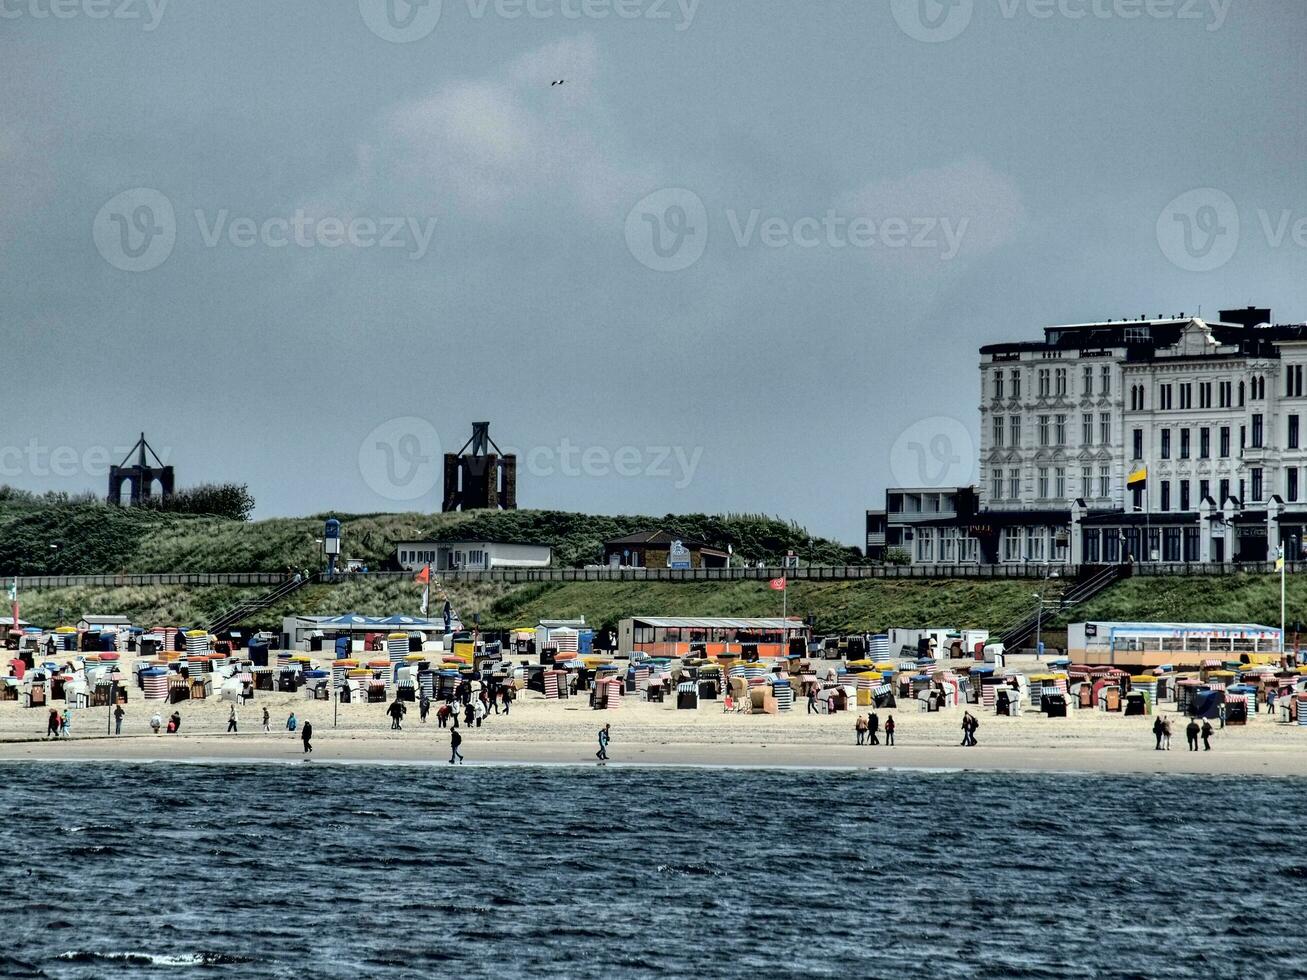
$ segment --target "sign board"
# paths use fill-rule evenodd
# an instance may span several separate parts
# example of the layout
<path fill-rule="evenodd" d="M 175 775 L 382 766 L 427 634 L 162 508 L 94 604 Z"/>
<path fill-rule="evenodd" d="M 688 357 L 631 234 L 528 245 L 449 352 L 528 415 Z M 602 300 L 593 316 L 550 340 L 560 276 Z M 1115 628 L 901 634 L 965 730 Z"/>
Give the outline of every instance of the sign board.
<path fill-rule="evenodd" d="M 793 550 L 787 552 L 784 562 L 784 567 L 788 569 L 797 568 L 799 567 L 798 557 Z"/>
<path fill-rule="evenodd" d="M 681 540 L 674 540 L 669 547 L 667 563 L 669 568 L 676 569 L 691 569 L 691 553 Z"/>

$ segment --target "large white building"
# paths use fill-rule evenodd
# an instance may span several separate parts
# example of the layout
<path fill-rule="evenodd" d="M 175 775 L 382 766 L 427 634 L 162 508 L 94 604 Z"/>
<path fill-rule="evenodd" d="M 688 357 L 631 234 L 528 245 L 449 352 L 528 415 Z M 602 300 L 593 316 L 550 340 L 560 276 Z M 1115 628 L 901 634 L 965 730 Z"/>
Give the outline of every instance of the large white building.
<path fill-rule="evenodd" d="M 1107 563 L 1121 561 L 1267 561 L 1281 543 L 1290 558 L 1307 557 L 1307 457 L 1301 420 L 1307 412 L 1307 325 L 1272 325 L 1269 309 L 1222 310 L 1219 323 L 1186 316 L 1046 327 L 1043 341 L 993 344 L 981 348 L 979 486 L 943 490 L 958 501 L 955 515 L 898 522 L 890 511 L 868 511 L 868 543 L 897 540 L 915 562 L 1034 562 Z M 1147 472 L 1143 487 L 1128 487 L 1130 475 Z"/>

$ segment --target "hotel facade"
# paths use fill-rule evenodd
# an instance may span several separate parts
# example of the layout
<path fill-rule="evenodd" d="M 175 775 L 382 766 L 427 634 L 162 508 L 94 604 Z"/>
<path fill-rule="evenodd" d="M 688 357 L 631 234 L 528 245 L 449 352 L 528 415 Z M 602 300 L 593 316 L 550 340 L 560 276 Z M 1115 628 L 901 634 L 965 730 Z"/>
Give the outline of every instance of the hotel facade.
<path fill-rule="evenodd" d="M 1273 325 L 1269 309 L 1223 310 L 1218 323 L 1186 316 L 1045 327 L 1043 341 L 990 344 L 980 349 L 980 436 L 977 486 L 887 490 L 886 508 L 867 512 L 867 554 L 883 558 L 896 547 L 920 564 L 1180 562 L 1266 562 L 1282 544 L 1291 561 L 1307 557 L 1307 386 L 1307 325 Z"/>

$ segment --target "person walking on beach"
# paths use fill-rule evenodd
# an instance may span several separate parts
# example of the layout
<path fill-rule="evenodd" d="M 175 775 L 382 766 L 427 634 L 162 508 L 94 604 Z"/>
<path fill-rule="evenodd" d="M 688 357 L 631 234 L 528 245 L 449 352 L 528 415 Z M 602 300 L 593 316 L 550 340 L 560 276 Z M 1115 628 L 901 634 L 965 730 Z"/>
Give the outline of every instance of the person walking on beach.
<path fill-rule="evenodd" d="M 1159 714 L 1156 718 L 1152 729 L 1156 739 L 1155 750 L 1162 751 L 1162 742 L 1164 731 L 1163 719 Z"/>
<path fill-rule="evenodd" d="M 978 721 L 967 710 L 962 721 L 963 739 L 962 746 L 973 746 L 977 744 L 975 738 L 974 732 L 978 725 Z"/>
<path fill-rule="evenodd" d="M 879 717 L 874 711 L 869 713 L 867 721 L 867 733 L 868 737 L 867 742 L 868 745 L 880 745 L 878 734 L 880 729 L 880 722 Z"/>
<path fill-rule="evenodd" d="M 262 712 L 262 731 L 265 733 L 270 733 L 270 710 L 265 706 Z"/>
<path fill-rule="evenodd" d="M 387 710 L 392 720 L 391 730 L 402 730 L 401 720 L 405 712 L 405 707 L 400 701 L 397 696 Z"/>
<path fill-rule="evenodd" d="M 463 758 L 460 749 L 462 737 L 456 726 L 451 732 L 451 752 L 450 765 L 455 764 L 456 758 L 461 765 Z"/>
<path fill-rule="evenodd" d="M 1163 718 L 1163 747 L 1165 751 L 1170 751 L 1170 741 L 1173 733 L 1170 718 Z"/>
<path fill-rule="evenodd" d="M 1204 751 L 1211 751 L 1210 738 L 1213 733 L 1213 729 L 1209 721 L 1205 720 L 1202 726 L 1201 735 Z"/>
<path fill-rule="evenodd" d="M 480 728 L 483 720 L 486 716 L 486 710 L 483 700 L 477 699 L 471 706 L 475 727 Z"/>
<path fill-rule="evenodd" d="M 817 709 L 817 693 L 815 685 L 810 685 L 808 693 L 807 714 L 815 714 L 819 713 Z"/>
<path fill-rule="evenodd" d="M 125 716 L 125 709 L 120 704 L 115 707 L 113 714 L 115 723 L 115 735 L 121 735 L 123 720 Z"/>
<path fill-rule="evenodd" d="M 61 724 L 61 720 L 57 709 L 51 708 L 47 720 L 47 737 L 59 738 Z"/>
<path fill-rule="evenodd" d="M 505 716 L 508 716 L 511 704 L 516 697 L 515 688 L 511 683 L 503 688 L 503 693 L 502 697 L 503 703 L 503 712 Z"/>
<path fill-rule="evenodd" d="M 431 700 L 424 691 L 419 702 L 420 722 L 424 724 L 427 722 L 431 706 Z"/>
<path fill-rule="evenodd" d="M 162 727 L 162 719 L 160 714 L 156 711 L 151 718 L 149 724 L 155 735 L 159 735 Z"/>
<path fill-rule="evenodd" d="M 301 737 L 303 745 L 303 750 L 306 755 L 312 753 L 311 739 L 312 735 L 312 725 L 310 721 L 306 720 L 301 732 Z"/>
<path fill-rule="evenodd" d="M 436 711 L 437 723 L 439 728 L 446 728 L 448 723 L 449 717 L 451 713 L 451 707 L 449 703 L 443 703 Z"/>
<path fill-rule="evenodd" d="M 69 737 L 71 732 L 71 716 L 69 711 L 66 707 L 60 717 L 60 735 L 63 737 Z"/>
<path fill-rule="evenodd" d="M 227 725 L 227 733 L 238 733 L 238 717 L 235 705 L 233 704 L 230 709 Z"/>
<path fill-rule="evenodd" d="M 293 732 L 297 730 L 298 724 L 297 719 L 293 710 L 289 715 L 287 720 L 286 727 L 288 731 Z"/>
<path fill-rule="evenodd" d="M 895 730 L 895 723 L 892 715 L 888 715 L 884 726 L 885 736 L 885 745 L 890 746 L 896 745 L 894 736 Z"/>
<path fill-rule="evenodd" d="M 864 745 L 866 741 L 867 724 L 866 720 L 861 715 L 857 715 L 855 723 L 856 745 Z"/>
<path fill-rule="evenodd" d="M 595 756 L 602 762 L 608 761 L 607 747 L 610 741 L 610 724 L 606 724 L 598 733 L 598 739 L 599 749 Z"/>
<path fill-rule="evenodd" d="M 1196 719 L 1191 719 L 1186 728 L 1186 734 L 1188 749 L 1191 751 L 1198 751 L 1198 741 L 1200 728 Z"/>

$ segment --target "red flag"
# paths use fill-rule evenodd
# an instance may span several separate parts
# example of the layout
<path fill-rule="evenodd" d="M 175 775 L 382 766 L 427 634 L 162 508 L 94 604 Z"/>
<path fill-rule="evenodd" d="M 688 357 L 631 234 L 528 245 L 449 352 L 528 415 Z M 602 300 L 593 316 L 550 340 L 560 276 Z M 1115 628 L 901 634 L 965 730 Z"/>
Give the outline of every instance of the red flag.
<path fill-rule="evenodd" d="M 429 583 L 430 579 L 430 566 L 426 565 L 417 575 L 414 576 L 414 581 L 423 584 Z"/>
<path fill-rule="evenodd" d="M 785 577 L 782 577 L 769 580 L 769 589 L 776 591 L 781 591 L 786 589 L 787 585 L 787 581 Z"/>

